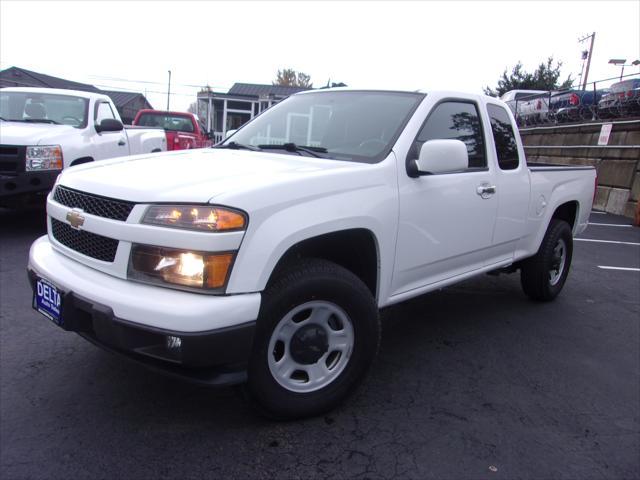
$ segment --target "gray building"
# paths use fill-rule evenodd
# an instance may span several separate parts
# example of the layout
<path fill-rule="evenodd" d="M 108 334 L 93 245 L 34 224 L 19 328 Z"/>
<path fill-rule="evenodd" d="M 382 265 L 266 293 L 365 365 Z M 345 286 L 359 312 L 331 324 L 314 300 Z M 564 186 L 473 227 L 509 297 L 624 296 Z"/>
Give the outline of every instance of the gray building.
<path fill-rule="evenodd" d="M 137 113 L 143 109 L 151 109 L 153 108 L 144 95 L 135 92 L 109 91 L 103 90 L 102 92 L 110 97 L 114 103 L 122 119 L 125 124 L 131 124 Z"/>
<path fill-rule="evenodd" d="M 198 116 L 209 131 L 214 133 L 215 142 L 221 141 L 225 136 L 227 131 L 237 129 L 252 118 L 276 103 L 293 94 L 301 91 L 308 90 L 308 88 L 287 86 L 243 83 L 235 83 L 227 93 L 214 92 L 206 87 L 197 94 L 197 104 Z"/>

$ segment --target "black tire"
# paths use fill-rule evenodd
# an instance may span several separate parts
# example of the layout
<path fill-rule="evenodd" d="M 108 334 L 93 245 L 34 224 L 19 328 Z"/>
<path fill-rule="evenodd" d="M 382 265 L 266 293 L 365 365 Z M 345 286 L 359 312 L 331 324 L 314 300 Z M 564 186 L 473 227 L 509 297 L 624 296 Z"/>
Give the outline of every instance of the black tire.
<path fill-rule="evenodd" d="M 571 263 L 573 246 L 571 228 L 567 222 L 557 219 L 552 219 L 537 253 L 522 263 L 521 272 L 521 285 L 526 295 L 537 301 L 551 301 L 560 293 L 568 275 Z M 558 256 L 558 248 L 562 248 L 563 244 L 565 251 L 564 261 L 560 264 Z"/>
<path fill-rule="evenodd" d="M 307 259 L 284 270 L 265 290 L 257 324 L 253 349 L 249 364 L 247 390 L 251 398 L 262 413 L 271 418 L 283 420 L 319 415 L 336 407 L 362 380 L 369 368 L 378 350 L 380 339 L 380 325 L 378 309 L 371 292 L 361 280 L 351 272 L 332 262 L 316 259 Z M 328 385 L 311 392 L 297 392 L 284 387 L 272 374 L 269 355 L 276 356 L 275 348 L 271 352 L 269 347 L 276 328 L 293 310 L 310 302 L 323 302 L 337 306 L 347 315 L 352 327 L 352 345 L 340 371 Z M 293 340 L 288 345 L 288 355 L 292 356 Z"/>

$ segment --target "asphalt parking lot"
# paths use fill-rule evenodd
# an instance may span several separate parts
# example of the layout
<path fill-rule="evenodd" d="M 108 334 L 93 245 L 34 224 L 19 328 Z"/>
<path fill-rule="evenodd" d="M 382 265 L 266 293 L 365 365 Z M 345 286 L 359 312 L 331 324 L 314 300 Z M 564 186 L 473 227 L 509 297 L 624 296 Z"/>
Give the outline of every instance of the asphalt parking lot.
<path fill-rule="evenodd" d="M 555 303 L 533 304 L 521 292 L 518 276 L 484 276 L 386 310 L 383 314 L 383 338 L 380 354 L 366 383 L 344 406 L 324 417 L 289 423 L 270 422 L 255 415 L 235 389 L 211 390 L 167 378 L 98 349 L 76 335 L 62 331 L 33 310 L 25 268 L 29 244 L 44 231 L 44 213 L 36 211 L 21 215 L 0 209 L 0 477 L 4 479 L 35 478 L 358 478 L 571 479 L 640 478 L 640 229 L 631 227 L 627 218 L 593 213 L 590 226 L 575 244 L 573 265 L 566 287 Z"/>

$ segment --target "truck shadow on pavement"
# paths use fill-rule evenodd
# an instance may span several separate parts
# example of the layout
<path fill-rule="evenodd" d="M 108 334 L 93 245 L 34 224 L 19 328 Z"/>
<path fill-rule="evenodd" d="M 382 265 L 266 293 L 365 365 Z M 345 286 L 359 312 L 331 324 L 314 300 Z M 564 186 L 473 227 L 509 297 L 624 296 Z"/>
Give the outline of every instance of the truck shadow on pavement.
<path fill-rule="evenodd" d="M 355 414 L 374 417 L 383 415 L 391 409 L 434 407 L 441 398 L 445 410 L 451 408 L 451 402 L 443 394 L 464 389 L 478 390 L 483 376 L 492 377 L 489 367 L 492 362 L 506 362 L 510 358 L 501 358 L 514 344 L 513 334 L 521 338 L 531 317 L 531 304 L 519 291 L 519 283 L 510 279 L 482 279 L 424 296 L 386 310 L 382 312 L 383 334 L 380 352 L 364 385 L 329 417 Z M 222 425 L 264 423 L 263 419 L 253 412 L 250 405 L 236 388 L 211 389 L 155 373 L 124 359 L 97 350 L 93 356 L 87 350 L 85 370 L 92 371 L 91 388 L 99 391 L 99 401 L 108 403 L 96 411 L 117 415 L 120 422 L 139 421 L 144 418 L 153 423 L 159 421 L 195 426 L 210 422 L 216 430 Z M 75 386 L 69 385 L 71 396 L 86 396 L 84 381 L 80 377 Z M 96 348 L 88 345 L 86 350 Z"/>
<path fill-rule="evenodd" d="M 3 231 L 7 234 L 23 236 L 32 235 L 34 240 L 37 236 L 46 234 L 46 210 L 44 205 L 14 210 L 16 209 L 8 209 L 0 207 L 0 220 L 2 224 Z"/>

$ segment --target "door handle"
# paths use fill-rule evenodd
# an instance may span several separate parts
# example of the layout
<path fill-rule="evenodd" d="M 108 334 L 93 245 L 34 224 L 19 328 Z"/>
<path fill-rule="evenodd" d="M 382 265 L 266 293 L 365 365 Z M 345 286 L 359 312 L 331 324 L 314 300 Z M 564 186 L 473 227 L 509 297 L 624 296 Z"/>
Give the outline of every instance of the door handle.
<path fill-rule="evenodd" d="M 118 142 L 118 146 L 122 146 L 126 145 L 126 144 L 125 140 L 121 138 Z"/>
<path fill-rule="evenodd" d="M 491 197 L 492 195 L 496 193 L 496 185 L 483 184 L 479 186 L 478 186 L 476 191 L 478 195 L 482 197 L 483 199 L 487 199 Z"/>

